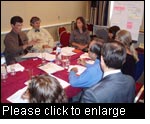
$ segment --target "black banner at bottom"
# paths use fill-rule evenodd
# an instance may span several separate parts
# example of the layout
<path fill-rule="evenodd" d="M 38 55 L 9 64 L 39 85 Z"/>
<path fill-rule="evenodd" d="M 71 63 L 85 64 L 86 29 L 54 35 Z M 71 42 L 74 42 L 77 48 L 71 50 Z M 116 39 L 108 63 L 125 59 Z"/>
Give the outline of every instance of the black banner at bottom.
<path fill-rule="evenodd" d="M 145 104 L 141 103 L 131 104 L 88 104 L 63 104 L 33 104 L 29 103 L 31 104 L 1 104 L 0 111 L 1 111 L 0 118 L 8 119 L 12 118 L 17 119 L 118 119 L 144 119 L 145 117 Z"/>

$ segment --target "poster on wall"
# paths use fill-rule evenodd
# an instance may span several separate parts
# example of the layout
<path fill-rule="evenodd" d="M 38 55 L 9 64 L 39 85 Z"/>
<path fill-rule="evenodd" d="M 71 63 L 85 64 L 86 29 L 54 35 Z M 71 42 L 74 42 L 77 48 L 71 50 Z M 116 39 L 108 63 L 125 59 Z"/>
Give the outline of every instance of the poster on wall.
<path fill-rule="evenodd" d="M 136 41 L 138 41 L 138 38 L 140 27 L 142 23 L 143 14 L 144 8 L 144 1 L 115 1 L 114 3 L 111 19 L 110 26 L 116 25 L 120 27 L 122 29 L 124 29 L 130 31 L 132 35 L 132 39 Z"/>

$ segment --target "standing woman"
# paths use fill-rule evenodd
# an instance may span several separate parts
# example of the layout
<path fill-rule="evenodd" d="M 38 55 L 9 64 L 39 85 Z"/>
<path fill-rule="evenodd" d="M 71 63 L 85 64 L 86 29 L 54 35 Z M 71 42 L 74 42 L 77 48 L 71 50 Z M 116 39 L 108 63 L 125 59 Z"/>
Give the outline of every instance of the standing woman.
<path fill-rule="evenodd" d="M 75 28 L 72 32 L 70 38 L 70 45 L 76 48 L 82 50 L 86 50 L 84 49 L 88 48 L 89 42 L 90 42 L 90 38 L 89 31 L 87 29 L 86 23 L 84 18 L 83 17 L 79 17 L 76 19 Z"/>
<path fill-rule="evenodd" d="M 131 75 L 134 79 L 135 71 L 135 65 L 137 61 L 139 61 L 137 53 L 135 49 L 134 48 L 133 43 L 132 45 L 132 40 L 131 33 L 129 31 L 123 30 L 121 30 L 117 32 L 116 35 L 116 40 L 120 41 L 121 42 L 125 45 L 127 54 L 125 63 L 123 65 L 122 69 L 121 69 L 124 74 L 126 74 Z"/>

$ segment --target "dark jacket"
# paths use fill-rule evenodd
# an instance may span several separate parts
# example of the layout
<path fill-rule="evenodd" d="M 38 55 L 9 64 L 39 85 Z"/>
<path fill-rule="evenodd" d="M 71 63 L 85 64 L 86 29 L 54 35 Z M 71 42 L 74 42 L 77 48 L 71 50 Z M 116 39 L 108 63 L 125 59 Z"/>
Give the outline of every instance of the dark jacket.
<path fill-rule="evenodd" d="M 132 103 L 134 101 L 135 93 L 135 82 L 133 78 L 131 76 L 125 75 L 120 72 L 119 73 L 111 74 L 105 77 L 97 84 L 90 88 L 86 89 L 83 93 L 82 97 L 81 98 L 81 103 Z"/>
<path fill-rule="evenodd" d="M 125 74 L 132 76 L 134 78 L 135 73 L 136 69 L 135 71 L 136 63 L 136 61 L 132 55 L 128 54 L 127 53 L 126 60 L 126 61 L 123 65 L 121 69 L 122 73 Z"/>
<path fill-rule="evenodd" d="M 23 46 L 19 46 L 18 38 L 18 34 L 16 33 L 12 30 L 12 31 L 7 34 L 4 40 L 5 49 L 4 52 L 4 56 L 5 54 L 7 64 L 10 64 L 15 62 L 16 61 L 15 58 L 16 57 L 20 56 L 24 51 L 23 48 Z M 28 43 L 28 39 L 25 33 L 24 32 L 20 32 L 19 35 L 22 41 L 23 45 Z"/>

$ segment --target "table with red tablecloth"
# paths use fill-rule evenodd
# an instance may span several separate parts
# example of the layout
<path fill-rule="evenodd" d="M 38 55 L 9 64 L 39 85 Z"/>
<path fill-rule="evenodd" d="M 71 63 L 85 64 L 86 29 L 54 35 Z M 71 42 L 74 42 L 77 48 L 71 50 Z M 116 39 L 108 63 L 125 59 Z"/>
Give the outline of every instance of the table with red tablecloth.
<path fill-rule="evenodd" d="M 26 70 L 32 69 L 33 71 L 33 76 L 41 74 L 42 74 L 46 73 L 37 67 L 42 63 L 42 60 L 38 58 L 35 59 L 31 58 L 33 59 L 29 59 L 18 63 L 20 64 L 25 68 L 23 72 L 20 71 L 15 74 L 14 76 L 9 74 L 8 73 L 8 77 L 5 81 L 1 82 L 1 102 L 4 103 L 9 103 L 9 101 L 7 101 L 7 98 L 13 94 L 20 89 L 24 88 L 27 85 L 23 84 L 30 79 L 29 73 L 30 72 Z M 64 89 L 66 94 L 68 98 L 71 98 L 76 95 L 81 91 L 81 88 L 75 88 L 70 85 Z M 69 83 L 68 76 L 69 75 L 67 69 L 63 69 L 65 70 L 59 71 L 58 72 L 51 74 Z M 81 52 L 70 57 L 70 64 L 73 65 L 77 64 L 77 60 L 81 54 L 84 54 Z"/>

